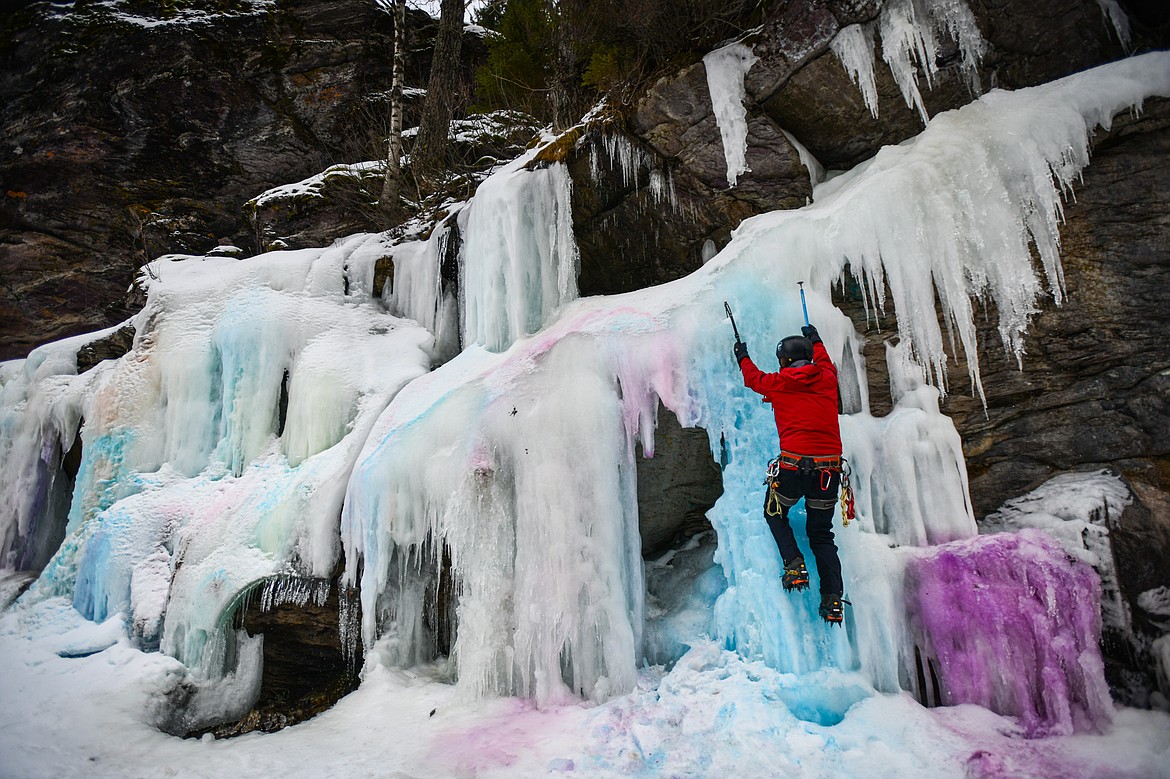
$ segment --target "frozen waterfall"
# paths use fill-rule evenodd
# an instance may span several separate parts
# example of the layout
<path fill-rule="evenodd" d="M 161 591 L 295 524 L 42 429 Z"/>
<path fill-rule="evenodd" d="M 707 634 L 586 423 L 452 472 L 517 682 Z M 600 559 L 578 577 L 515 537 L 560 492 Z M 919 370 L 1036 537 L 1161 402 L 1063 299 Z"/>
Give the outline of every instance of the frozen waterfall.
<path fill-rule="evenodd" d="M 1062 298 L 1058 229 L 1063 197 L 1088 161 L 1090 132 L 1151 95 L 1170 96 L 1170 54 L 1141 56 L 1018 93 L 994 92 L 959 110 L 933 117 L 919 136 L 815 187 L 811 205 L 746 220 L 723 250 L 692 275 L 651 289 L 605 297 L 578 298 L 567 170 L 560 164 L 529 170 L 531 155 L 499 169 L 455 215 L 461 236 L 458 312 L 462 350 L 432 372 L 437 351 L 455 350 L 455 305 L 439 283 L 442 231 L 429 243 L 389 246 L 386 236 L 353 235 L 326 249 L 268 253 L 246 260 L 170 256 L 151 263 L 133 351 L 76 376 L 77 340 L 45 347 L 3 370 L 3 491 L 0 536 L 4 569 L 16 568 L 37 522 L 59 521 L 66 536 L 17 610 L 60 595 L 91 621 L 123 612 L 140 646 L 157 646 L 210 684 L 236 670 L 243 686 L 256 650 L 244 640 L 232 653 L 231 607 L 255 583 L 276 576 L 331 577 L 344 562 L 344 580 L 360 587 L 363 641 L 374 664 L 404 667 L 436 659 L 446 641 L 459 689 L 469 697 L 520 694 L 541 704 L 613 698 L 636 687 L 647 615 L 635 488 L 636 447 L 652 456 L 659 403 L 686 425 L 705 429 L 726 490 L 708 515 L 718 540 L 714 561 L 727 586 L 713 593 L 705 576 L 683 595 L 711 614 L 702 634 L 778 673 L 829 681 L 848 701 L 913 687 L 915 650 L 936 652 L 951 701 L 999 706 L 1037 732 L 1062 732 L 1103 722 L 1102 680 L 1091 652 L 1096 604 L 1090 592 L 1054 639 L 1035 633 L 1036 671 L 1023 682 L 1063 692 L 1039 710 L 987 683 L 991 671 L 944 652 L 950 624 L 914 597 L 927 582 L 970 583 L 966 561 L 996 558 L 995 591 L 1015 599 L 1022 584 L 1010 574 L 1013 554 L 1040 560 L 1055 602 L 1092 588 L 1087 571 L 1041 540 L 976 540 L 959 437 L 937 405 L 953 363 L 962 361 L 977 388 L 975 301 L 994 301 L 1003 345 L 1023 362 L 1022 336 L 1044 293 Z M 770 411 L 741 385 L 722 303 L 731 302 L 744 338 L 758 357 L 803 323 L 796 281 L 806 282 L 810 315 L 842 371 L 852 410 L 842 420 L 846 456 L 853 464 L 860 517 L 838 533 L 850 606 L 844 631 L 823 626 L 812 594 L 781 594 L 778 555 L 762 516 L 762 469 L 778 448 Z M 886 418 L 869 414 L 859 337 L 829 292 L 848 273 L 859 282 L 871 307 L 895 307 L 900 339 L 889 355 L 897 405 Z M 371 295 L 374 262 L 389 254 L 402 267 L 387 309 Z M 83 457 L 68 501 L 58 482 L 58 461 L 80 428 Z M 664 637 L 663 647 L 702 642 L 694 632 Z"/>

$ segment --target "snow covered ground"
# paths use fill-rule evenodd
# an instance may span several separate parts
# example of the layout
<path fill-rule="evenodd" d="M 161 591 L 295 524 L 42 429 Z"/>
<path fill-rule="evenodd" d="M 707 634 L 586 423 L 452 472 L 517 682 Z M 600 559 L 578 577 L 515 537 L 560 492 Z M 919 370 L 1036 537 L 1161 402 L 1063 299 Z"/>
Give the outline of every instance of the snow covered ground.
<path fill-rule="evenodd" d="M 229 740 L 185 740 L 161 734 L 146 721 L 163 693 L 183 675 L 179 662 L 162 654 L 141 652 L 129 645 L 119 616 L 101 625 L 84 620 L 62 599 L 43 602 L 32 614 L 9 613 L 0 619 L 0 776 L 13 779 L 41 777 L 392 777 L 396 779 L 507 778 L 556 776 L 621 777 L 941 777 L 1091 779 L 1107 777 L 1146 779 L 1170 776 L 1170 717 L 1162 713 L 1119 709 L 1107 733 L 1026 740 L 1015 722 L 973 705 L 925 710 L 906 693 L 876 694 L 862 677 L 831 672 L 802 677 L 777 671 L 706 642 L 697 643 L 668 674 L 656 667 L 639 671 L 636 690 L 600 705 L 578 703 L 540 709 L 522 699 L 463 700 L 435 666 L 403 670 L 369 662 L 361 687 L 318 718 L 270 735 L 252 734 Z"/>

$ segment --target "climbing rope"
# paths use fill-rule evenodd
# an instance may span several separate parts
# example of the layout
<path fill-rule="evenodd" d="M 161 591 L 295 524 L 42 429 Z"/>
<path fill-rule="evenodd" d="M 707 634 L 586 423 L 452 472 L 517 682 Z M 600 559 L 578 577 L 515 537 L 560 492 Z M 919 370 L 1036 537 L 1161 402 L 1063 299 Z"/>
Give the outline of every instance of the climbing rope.
<path fill-rule="evenodd" d="M 783 515 L 783 508 L 778 491 L 780 470 L 780 458 L 776 457 L 768 463 L 765 484 L 767 488 L 767 497 L 765 509 L 766 516 L 774 517 Z"/>

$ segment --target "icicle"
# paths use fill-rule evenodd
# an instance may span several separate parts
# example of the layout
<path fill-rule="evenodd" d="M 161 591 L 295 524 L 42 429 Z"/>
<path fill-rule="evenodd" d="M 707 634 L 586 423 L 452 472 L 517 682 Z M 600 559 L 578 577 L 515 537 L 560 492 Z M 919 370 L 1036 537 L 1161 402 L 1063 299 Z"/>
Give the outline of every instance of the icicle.
<path fill-rule="evenodd" d="M 796 151 L 802 164 L 809 173 L 810 184 L 813 188 L 823 180 L 825 175 L 825 170 L 823 166 L 810 151 L 791 134 L 786 130 L 781 130 L 786 138 Z"/>
<path fill-rule="evenodd" d="M 666 196 L 666 179 L 662 171 L 656 169 L 651 171 L 649 186 L 653 200 L 655 204 L 661 203 Z"/>
<path fill-rule="evenodd" d="M 964 0 L 886 0 L 878 22 L 882 46 L 882 55 L 899 87 L 907 106 L 917 110 L 924 124 L 930 120 L 918 84 L 919 73 L 930 87 L 938 71 L 939 35 L 944 34 L 956 42 L 964 74 L 973 93 L 978 95 L 981 91 L 978 79 L 978 66 L 986 50 L 986 44 L 979 31 L 973 15 Z M 849 60 L 841 59 L 849 71 L 866 95 L 867 87 L 860 82 L 866 68 L 862 59 L 865 53 L 865 40 L 858 41 L 859 32 L 850 31 L 839 48 L 834 41 L 834 51 L 842 58 L 842 51 Z M 867 104 L 876 117 L 875 106 L 870 106 L 867 94 Z"/>
<path fill-rule="evenodd" d="M 874 45 L 873 30 L 870 25 L 853 24 L 844 28 L 836 35 L 831 43 L 831 47 L 841 63 L 861 92 L 866 106 L 874 118 L 878 117 L 879 106 L 874 71 Z"/>
<path fill-rule="evenodd" d="M 361 633 L 361 609 L 358 594 L 352 587 L 343 585 L 339 586 L 338 614 L 339 634 L 344 663 L 351 673 L 355 673 L 359 670 L 358 663 L 361 655 L 360 651 Z"/>
<path fill-rule="evenodd" d="M 600 157 L 603 150 L 611 170 L 616 169 L 621 176 L 624 187 L 635 190 L 641 188 L 640 170 L 646 169 L 650 172 L 647 184 L 654 205 L 665 203 L 674 211 L 678 211 L 676 191 L 672 172 L 669 167 L 661 166 L 652 153 L 631 141 L 627 136 L 615 133 L 594 138 L 591 148 L 590 164 L 592 181 L 595 186 L 600 184 L 602 175 Z"/>
<path fill-rule="evenodd" d="M 598 188 L 602 179 L 602 171 L 599 156 L 599 142 L 595 139 L 590 146 L 590 179 L 593 186 Z"/>
<path fill-rule="evenodd" d="M 1132 52 L 1131 43 L 1131 31 L 1129 19 L 1116 0 L 1098 0 L 1104 19 L 1112 26 L 1123 49 L 1127 54 Z"/>
<path fill-rule="evenodd" d="M 267 612 L 284 605 L 293 605 L 297 607 L 303 607 L 311 601 L 318 607 L 324 606 L 331 588 L 329 580 L 294 576 L 281 575 L 267 579 L 262 586 L 260 605 L 262 612 Z"/>
<path fill-rule="evenodd" d="M 929 85 L 934 73 L 937 43 L 926 27 L 921 23 L 912 0 L 890 0 L 883 8 L 880 21 L 883 58 L 891 71 L 907 105 L 917 110 L 924 124 L 930 120 L 918 86 L 918 65 L 920 65 Z"/>
<path fill-rule="evenodd" d="M 611 169 L 615 167 L 620 173 L 625 187 L 635 189 L 640 188 L 639 172 L 642 167 L 648 167 L 650 163 L 650 156 L 642 149 L 634 145 L 629 138 L 624 135 L 614 133 L 603 136 L 601 141 L 610 162 Z"/>
<path fill-rule="evenodd" d="M 747 73 L 758 59 L 749 47 L 740 43 L 734 43 L 709 53 L 704 58 L 710 96 L 716 122 L 721 134 L 726 161 L 728 187 L 735 187 L 738 176 L 750 170 L 746 164 L 747 128 L 744 79 Z"/>

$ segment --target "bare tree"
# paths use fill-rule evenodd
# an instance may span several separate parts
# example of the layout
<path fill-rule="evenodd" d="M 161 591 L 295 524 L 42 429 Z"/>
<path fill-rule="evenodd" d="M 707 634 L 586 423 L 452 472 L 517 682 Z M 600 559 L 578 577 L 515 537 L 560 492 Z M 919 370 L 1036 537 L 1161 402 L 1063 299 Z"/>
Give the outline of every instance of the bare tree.
<path fill-rule="evenodd" d="M 406 36 L 405 32 L 406 0 L 391 0 L 393 16 L 394 38 L 391 96 L 391 112 L 389 132 L 387 143 L 387 163 L 379 204 L 381 212 L 387 220 L 391 220 L 398 210 L 403 180 L 403 173 L 401 164 L 403 147 L 402 142 L 403 86 L 405 75 L 405 58 Z"/>
<path fill-rule="evenodd" d="M 460 56 L 463 30 L 464 0 L 442 0 L 439 26 L 432 60 L 430 77 L 418 133 L 412 152 L 412 168 L 417 178 L 425 182 L 433 181 L 445 165 L 448 148 L 448 136 L 452 114 L 459 91 Z"/>

